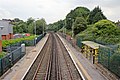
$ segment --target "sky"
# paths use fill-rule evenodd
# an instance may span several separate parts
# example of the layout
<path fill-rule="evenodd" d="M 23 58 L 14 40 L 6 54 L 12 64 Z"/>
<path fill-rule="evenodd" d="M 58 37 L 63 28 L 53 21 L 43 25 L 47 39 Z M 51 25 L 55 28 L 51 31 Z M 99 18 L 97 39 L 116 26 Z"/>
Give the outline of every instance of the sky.
<path fill-rule="evenodd" d="M 104 14 L 108 19 L 116 22 L 116 21 L 120 20 L 120 0 L 0 0 L 0 19 L 10 19 L 19 18 L 25 21 L 30 17 L 33 17 L 35 19 L 40 18 L 44 18 L 48 24 L 51 23 L 55 22 L 61 19 L 65 19 L 66 16 L 69 12 L 77 7 L 81 6 L 86 7 L 91 10 L 93 10 L 96 6 L 100 6 L 100 7 L 102 10 Z"/>

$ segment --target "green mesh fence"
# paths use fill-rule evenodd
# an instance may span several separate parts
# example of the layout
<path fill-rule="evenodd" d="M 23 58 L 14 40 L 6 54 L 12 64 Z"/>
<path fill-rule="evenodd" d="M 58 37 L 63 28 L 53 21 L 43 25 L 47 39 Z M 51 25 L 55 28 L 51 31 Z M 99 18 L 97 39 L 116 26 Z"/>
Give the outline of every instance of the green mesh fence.
<path fill-rule="evenodd" d="M 81 41 L 82 43 L 82 38 L 78 37 L 76 41 L 77 46 L 81 48 L 82 48 L 82 45 Z"/>
<path fill-rule="evenodd" d="M 119 77 L 120 77 L 120 46 L 116 47 L 117 46 L 112 46 L 108 47 L 100 47 L 98 53 L 99 53 L 98 58 L 98 62 L 108 69 Z"/>

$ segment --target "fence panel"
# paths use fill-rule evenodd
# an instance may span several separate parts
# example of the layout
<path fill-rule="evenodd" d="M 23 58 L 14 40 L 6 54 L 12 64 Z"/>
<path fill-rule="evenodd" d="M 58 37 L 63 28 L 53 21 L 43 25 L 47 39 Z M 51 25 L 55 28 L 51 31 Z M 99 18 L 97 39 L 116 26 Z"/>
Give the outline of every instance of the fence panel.
<path fill-rule="evenodd" d="M 82 44 L 81 41 L 82 43 L 82 38 L 78 37 L 76 43 L 78 47 L 82 48 Z"/>
<path fill-rule="evenodd" d="M 26 46 L 34 46 L 35 44 L 35 39 L 31 40 L 27 40 L 22 42 L 25 43 Z"/>
<path fill-rule="evenodd" d="M 2 75 L 2 60 L 0 58 L 0 75 Z"/>
<path fill-rule="evenodd" d="M 19 47 L 20 47 L 22 43 L 20 42 L 18 43 L 12 44 L 8 46 L 3 48 L 2 50 L 9 53 L 13 51 Z"/>
<path fill-rule="evenodd" d="M 19 48 L 15 50 L 11 53 L 12 55 L 12 63 L 14 64 L 21 58 L 23 54 L 22 55 L 21 50 L 22 48 L 20 46 Z"/>
<path fill-rule="evenodd" d="M 36 44 L 42 39 L 43 35 L 41 35 L 37 37 Z"/>
<path fill-rule="evenodd" d="M 1 75 L 7 71 L 7 70 L 13 66 L 13 64 L 15 64 L 24 54 L 23 55 L 21 51 L 22 47 L 20 47 L 10 53 L 7 53 L 9 54 L 4 57 L 0 59 L 0 75 Z"/>
<path fill-rule="evenodd" d="M 10 54 L 8 55 L 3 58 L 2 59 L 2 71 L 3 73 L 7 71 L 11 66 L 11 62 L 12 54 Z"/>
<path fill-rule="evenodd" d="M 98 54 L 99 52 L 98 58 L 98 62 L 104 66 L 112 72 L 116 74 L 116 75 L 120 77 L 120 51 L 118 50 L 119 48 L 115 46 L 110 47 L 112 46 L 108 47 L 100 47 L 99 50 Z"/>

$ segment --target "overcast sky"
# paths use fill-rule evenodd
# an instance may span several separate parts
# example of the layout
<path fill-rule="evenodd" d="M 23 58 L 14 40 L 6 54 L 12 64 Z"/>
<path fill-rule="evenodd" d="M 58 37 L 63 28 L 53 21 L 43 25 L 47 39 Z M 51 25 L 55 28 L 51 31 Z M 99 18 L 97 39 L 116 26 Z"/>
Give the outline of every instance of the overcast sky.
<path fill-rule="evenodd" d="M 0 0 L 0 19 L 4 18 L 8 18 L 12 19 L 15 18 L 19 18 L 25 20 L 26 20 L 30 17 L 37 18 L 45 18 L 46 22 L 49 23 L 55 22 L 61 19 L 64 19 L 67 14 L 68 13 L 75 8 L 79 6 L 83 6 L 86 7 L 91 10 L 96 6 L 100 6 L 103 12 L 107 18 L 113 21 L 117 21 L 120 20 L 120 0 Z"/>

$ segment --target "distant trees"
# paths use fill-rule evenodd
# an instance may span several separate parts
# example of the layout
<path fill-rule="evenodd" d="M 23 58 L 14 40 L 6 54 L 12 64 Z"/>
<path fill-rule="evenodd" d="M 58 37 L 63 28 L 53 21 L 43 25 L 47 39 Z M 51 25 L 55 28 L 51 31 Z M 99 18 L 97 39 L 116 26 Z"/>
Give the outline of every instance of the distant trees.
<path fill-rule="evenodd" d="M 88 24 L 93 24 L 99 21 L 99 20 L 106 19 L 107 19 L 104 15 L 102 11 L 99 7 L 100 6 L 96 7 L 90 12 L 90 13 L 87 20 L 88 22 Z"/>
<path fill-rule="evenodd" d="M 43 30 L 43 27 L 45 30 L 46 24 L 45 19 L 43 19 L 43 18 L 35 21 L 31 16 L 30 19 L 29 17 L 25 23 L 24 21 L 17 18 L 15 18 L 13 24 L 14 24 L 13 28 L 13 32 L 16 33 L 28 33 L 35 34 L 35 27 L 36 25 L 36 34 L 41 34 Z M 37 24 L 35 24 L 35 23 L 36 23 Z"/>
<path fill-rule="evenodd" d="M 52 23 L 54 24 L 49 24 L 48 27 L 49 30 L 52 30 L 57 31 L 63 27 L 64 25 L 65 27 L 65 21 L 63 20 L 59 20 L 59 21 Z"/>

